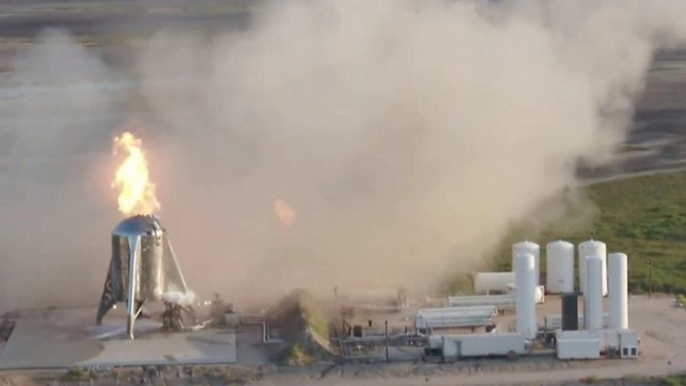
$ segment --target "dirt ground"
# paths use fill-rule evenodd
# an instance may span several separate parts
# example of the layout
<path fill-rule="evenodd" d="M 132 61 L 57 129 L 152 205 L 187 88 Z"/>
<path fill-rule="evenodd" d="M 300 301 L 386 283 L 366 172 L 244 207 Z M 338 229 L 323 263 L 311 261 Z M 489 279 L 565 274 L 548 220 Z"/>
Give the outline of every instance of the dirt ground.
<path fill-rule="evenodd" d="M 92 368 L 79 371 L 52 371 L 0 372 L 0 385 L 21 385 L 89 382 L 94 385 L 106 385 L 140 383 L 184 385 L 242 383 L 266 385 L 299 385 L 316 384 L 337 386 L 394 384 L 399 386 L 424 384 L 437 385 L 569 385 L 590 383 L 601 384 L 601 379 L 616 379 L 606 384 L 639 385 L 661 384 L 658 376 L 686 372 L 686 341 L 683 337 L 683 327 L 686 323 L 686 310 L 674 307 L 674 300 L 668 296 L 631 296 L 629 301 L 630 311 L 630 328 L 640 331 L 642 358 L 634 360 L 560 361 L 549 352 L 541 353 L 512 362 L 502 359 L 465 360 L 447 364 L 423 362 L 417 358 L 408 357 L 403 361 L 370 364 L 322 363 L 301 367 L 282 367 L 265 363 L 211 366 L 172 366 L 109 368 Z M 559 313 L 560 303 L 557 297 L 548 297 L 546 303 L 537 307 L 537 314 L 541 323 L 544 314 Z M 252 356 L 259 351 L 259 345 L 248 343 L 244 347 L 238 346 L 239 363 L 246 346 Z"/>

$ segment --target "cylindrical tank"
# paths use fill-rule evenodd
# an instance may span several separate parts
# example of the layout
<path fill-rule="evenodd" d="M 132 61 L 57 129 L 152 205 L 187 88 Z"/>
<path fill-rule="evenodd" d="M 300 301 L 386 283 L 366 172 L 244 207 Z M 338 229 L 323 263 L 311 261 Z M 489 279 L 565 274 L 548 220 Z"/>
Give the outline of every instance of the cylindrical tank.
<path fill-rule="evenodd" d="M 492 292 L 508 292 L 508 286 L 515 283 L 515 272 L 478 272 L 474 274 L 474 288 L 476 293 L 481 294 L 488 294 Z"/>
<path fill-rule="evenodd" d="M 486 306 L 474 306 L 452 307 L 432 308 L 422 309 L 418 310 L 417 314 L 428 314 L 449 313 L 454 311 L 458 314 L 463 314 L 473 312 L 477 312 L 486 313 L 492 315 L 497 315 L 497 307 L 492 305 L 488 305 Z"/>
<path fill-rule="evenodd" d="M 608 256 L 609 270 L 609 280 L 610 326 L 611 329 L 628 329 L 628 281 L 627 277 L 628 261 L 627 255 L 623 253 L 613 253 Z"/>
<path fill-rule="evenodd" d="M 578 249 L 579 273 L 579 287 L 580 291 L 585 293 L 586 283 L 586 271 L 585 258 L 591 256 L 597 256 L 601 258 L 602 262 L 602 294 L 603 296 L 607 295 L 607 251 L 606 244 L 600 241 L 594 240 L 588 240 L 579 244 Z"/>
<path fill-rule="evenodd" d="M 603 313 L 602 276 L 602 265 L 603 261 L 601 257 L 597 256 L 591 256 L 586 258 L 586 267 L 587 271 L 586 284 L 586 290 L 584 294 L 584 322 L 586 330 L 602 330 L 603 326 Z"/>
<path fill-rule="evenodd" d="M 535 262 L 534 272 L 535 280 L 535 286 L 539 286 L 540 270 L 540 247 L 537 243 L 526 241 L 514 243 L 513 247 L 512 258 L 512 262 L 513 272 L 517 272 L 516 261 L 516 256 L 520 254 L 530 254 L 534 256 Z"/>
<path fill-rule="evenodd" d="M 112 248 L 113 256 L 119 260 L 123 277 L 127 277 L 129 270 L 129 236 L 140 236 L 140 254 L 136 260 L 135 275 L 133 282 L 136 287 L 136 299 L 154 301 L 160 300 L 161 296 L 165 290 L 166 283 L 164 259 L 164 243 L 165 231 L 155 216 L 140 216 L 129 217 L 120 222 L 112 232 Z M 129 282 L 124 281 L 124 291 L 128 293 Z"/>
<path fill-rule="evenodd" d="M 535 277 L 535 258 L 533 254 L 526 253 L 514 256 L 517 269 L 516 274 L 516 331 L 530 339 L 534 338 L 537 331 L 535 307 L 535 292 L 536 288 Z"/>
<path fill-rule="evenodd" d="M 574 244 L 562 240 L 552 242 L 547 245 L 546 252 L 547 269 L 546 278 L 546 288 L 549 293 L 569 293 L 574 292 Z"/>
<path fill-rule="evenodd" d="M 562 303 L 561 301 L 562 311 L 562 330 L 578 330 L 578 323 L 579 319 L 578 312 L 578 295 L 575 293 L 565 293 L 562 297 Z"/>

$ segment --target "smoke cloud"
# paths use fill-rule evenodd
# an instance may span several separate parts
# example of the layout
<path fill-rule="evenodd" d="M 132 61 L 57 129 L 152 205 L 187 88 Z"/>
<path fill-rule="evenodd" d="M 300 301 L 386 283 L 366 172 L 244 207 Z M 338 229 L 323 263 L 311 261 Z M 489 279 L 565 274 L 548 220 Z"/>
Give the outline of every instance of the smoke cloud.
<path fill-rule="evenodd" d="M 112 136 L 126 127 L 142 138 L 162 207 L 160 217 L 168 229 L 188 284 L 201 295 L 218 292 L 237 301 L 269 296 L 302 286 L 329 292 L 335 284 L 342 288 L 429 288 L 451 273 L 483 267 L 512 223 L 536 214 L 536 206 L 563 188 L 576 185 L 575 168 L 580 157 L 601 163 L 612 157 L 615 146 L 622 142 L 654 53 L 686 39 L 686 5 L 679 1 L 523 1 L 501 2 L 378 0 L 282 1 L 266 4 L 247 31 L 211 37 L 166 31 L 145 42 L 139 51 L 135 74 L 141 106 L 123 103 L 123 92 L 104 93 L 96 87 L 56 94 L 0 99 L 0 111 L 14 112 L 13 125 L 0 133 L 11 140 L 0 145 L 2 275 L 0 285 L 3 306 L 54 301 L 55 284 L 77 286 L 78 301 L 97 302 L 108 264 L 110 228 L 117 222 L 116 193 L 108 190 L 115 166 L 109 154 Z M 72 79 L 86 85 L 117 79 L 116 69 L 107 68 L 98 58 L 60 34 L 50 33 L 21 58 L 12 82 L 24 86 L 37 76 L 60 80 Z M 111 124 L 90 126 L 80 120 L 91 115 L 107 116 Z M 26 283 L 31 275 L 41 284 Z"/>

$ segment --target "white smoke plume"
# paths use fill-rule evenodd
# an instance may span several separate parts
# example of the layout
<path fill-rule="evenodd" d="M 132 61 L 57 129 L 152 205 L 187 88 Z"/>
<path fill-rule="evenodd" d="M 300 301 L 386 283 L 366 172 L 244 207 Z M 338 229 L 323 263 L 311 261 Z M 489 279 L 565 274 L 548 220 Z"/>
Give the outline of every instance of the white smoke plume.
<path fill-rule="evenodd" d="M 164 293 L 161 297 L 163 301 L 171 304 L 175 304 L 183 306 L 193 306 L 197 298 L 195 294 L 191 291 L 186 292 L 176 291 L 171 291 Z"/>
<path fill-rule="evenodd" d="M 188 283 L 202 293 L 220 292 L 233 299 L 269 296 L 302 285 L 329 292 L 333 287 L 428 288 L 454 271 L 482 266 L 512 223 L 530 215 L 542 200 L 576 182 L 575 167 L 580 156 L 600 162 L 611 157 L 615 146 L 622 142 L 654 52 L 685 40 L 686 5 L 679 1 L 523 1 L 501 2 L 380 0 L 304 1 L 274 1 L 263 8 L 248 31 L 209 38 L 166 31 L 149 40 L 140 51 L 136 76 L 145 107 L 116 113 L 122 122 L 131 117 L 145 126 L 152 177 L 158 185 L 162 221 L 169 230 Z M 72 233 L 86 232 L 89 242 L 77 259 L 96 259 L 101 267 L 93 275 L 104 278 L 109 246 L 106 232 L 117 212 L 113 193 L 109 203 L 99 203 L 100 216 L 88 215 L 67 227 Z M 43 210 L 40 219 L 13 214 L 2 221 L 61 224 L 64 208 Z M 107 147 L 114 128 L 110 127 L 92 136 L 94 148 Z M 274 212 L 275 202 L 286 204 L 293 220 L 288 227 Z M 51 143 L 57 150 L 68 143 L 59 136 Z M 12 236 L 3 238 L 6 250 L 14 250 Z M 81 136 L 83 130 L 75 128 L 64 137 Z M 24 138 L 41 141 L 40 132 Z M 78 51 L 77 58 L 90 58 L 90 54 Z M 46 188 L 37 184 L 34 195 Z"/>

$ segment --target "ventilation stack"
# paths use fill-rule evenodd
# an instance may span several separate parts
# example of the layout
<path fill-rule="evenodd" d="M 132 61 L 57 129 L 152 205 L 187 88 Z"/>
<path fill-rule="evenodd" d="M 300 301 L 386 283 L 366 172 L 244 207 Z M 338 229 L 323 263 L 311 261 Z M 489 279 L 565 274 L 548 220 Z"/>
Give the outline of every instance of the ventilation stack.
<path fill-rule="evenodd" d="M 535 272 L 535 258 L 533 254 L 526 253 L 515 255 L 516 271 L 516 331 L 521 334 L 530 339 L 535 338 L 537 331 L 535 304 L 535 293 L 536 289 Z"/>
<path fill-rule="evenodd" d="M 626 254 L 622 253 L 613 253 L 608 256 L 609 264 L 609 279 L 610 325 L 610 329 L 628 329 L 628 280 L 627 276 L 628 258 Z"/>
<path fill-rule="evenodd" d="M 584 326 L 586 330 L 603 330 L 603 313 L 602 274 L 603 259 L 598 256 L 591 256 L 586 259 L 586 269 L 587 274 L 586 281 L 586 290 L 584 294 Z"/>

